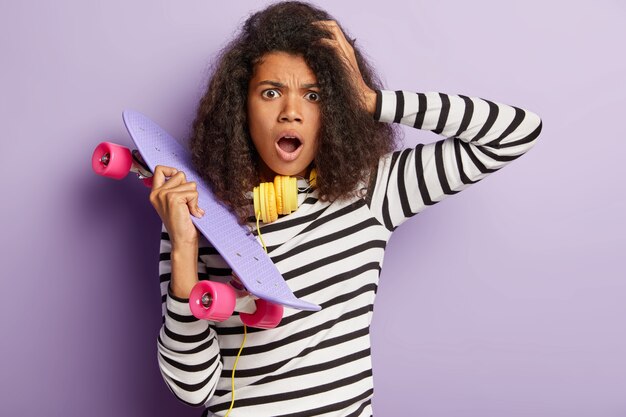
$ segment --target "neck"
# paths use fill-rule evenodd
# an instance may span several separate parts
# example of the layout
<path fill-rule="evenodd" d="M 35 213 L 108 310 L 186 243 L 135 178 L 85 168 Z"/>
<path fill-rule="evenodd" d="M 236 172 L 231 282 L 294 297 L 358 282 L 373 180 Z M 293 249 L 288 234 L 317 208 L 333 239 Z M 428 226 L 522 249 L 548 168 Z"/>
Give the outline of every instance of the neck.
<path fill-rule="evenodd" d="M 273 182 L 275 177 L 278 175 L 283 175 L 285 174 L 280 174 L 273 171 L 264 163 L 262 161 L 258 170 L 258 174 L 261 182 Z M 304 170 L 294 175 L 290 175 L 293 177 L 302 177 L 308 180 L 310 175 L 311 167 L 308 167 Z"/>

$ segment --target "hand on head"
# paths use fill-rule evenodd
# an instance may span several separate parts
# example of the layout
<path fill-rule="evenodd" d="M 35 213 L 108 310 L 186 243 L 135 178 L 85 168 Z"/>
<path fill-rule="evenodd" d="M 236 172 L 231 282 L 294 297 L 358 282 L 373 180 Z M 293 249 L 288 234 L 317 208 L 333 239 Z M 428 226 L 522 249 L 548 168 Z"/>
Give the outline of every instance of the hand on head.
<path fill-rule="evenodd" d="M 331 19 L 327 21 L 319 21 L 313 22 L 313 24 L 329 32 L 331 38 L 324 38 L 318 41 L 334 49 L 348 71 L 354 86 L 360 93 L 364 106 L 369 113 L 373 115 L 375 110 L 376 94 L 373 90 L 368 87 L 363 78 L 358 66 L 353 46 L 346 38 L 343 32 L 337 23 Z"/>

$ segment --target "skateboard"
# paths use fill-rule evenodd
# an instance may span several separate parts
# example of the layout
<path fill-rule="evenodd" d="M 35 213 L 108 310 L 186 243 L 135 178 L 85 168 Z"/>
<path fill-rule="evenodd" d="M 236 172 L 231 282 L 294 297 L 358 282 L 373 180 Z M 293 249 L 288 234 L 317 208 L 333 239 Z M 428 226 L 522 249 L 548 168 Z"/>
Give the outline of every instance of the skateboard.
<path fill-rule="evenodd" d="M 217 199 L 192 166 L 190 153 L 164 130 L 146 116 L 136 111 L 125 110 L 122 115 L 126 127 L 137 149 L 132 151 L 125 147 L 109 142 L 99 143 L 92 156 L 92 167 L 98 175 L 122 180 L 130 171 L 136 173 L 146 186 L 151 187 L 152 173 L 157 165 L 170 166 L 184 172 L 188 181 L 197 182 L 198 204 L 205 212 L 203 218 L 190 217 L 195 226 L 209 241 L 226 261 L 233 271 L 233 278 L 227 283 L 202 280 L 193 288 L 189 299 L 190 309 L 197 318 L 218 321 L 226 320 L 241 304 L 240 319 L 248 326 L 262 328 L 275 328 L 283 317 L 283 306 L 300 310 L 319 311 L 322 307 L 297 298 L 292 292 L 276 267 L 254 236 L 238 223 L 236 216 Z M 240 302 L 245 296 L 253 299 L 255 308 L 251 308 L 249 300 Z"/>

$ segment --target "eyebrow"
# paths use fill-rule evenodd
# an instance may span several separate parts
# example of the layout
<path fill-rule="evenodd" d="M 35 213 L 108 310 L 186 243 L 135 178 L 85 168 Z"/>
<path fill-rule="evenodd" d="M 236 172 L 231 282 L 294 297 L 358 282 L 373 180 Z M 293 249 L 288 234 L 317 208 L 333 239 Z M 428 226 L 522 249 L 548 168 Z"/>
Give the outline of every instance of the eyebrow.
<path fill-rule="evenodd" d="M 263 80 L 265 81 L 260 81 L 257 85 L 257 86 L 266 85 L 270 85 L 275 87 L 284 88 L 286 85 L 282 83 L 275 81 L 267 80 Z M 320 85 L 316 83 L 309 83 L 305 84 L 301 84 L 300 89 L 320 88 Z"/>

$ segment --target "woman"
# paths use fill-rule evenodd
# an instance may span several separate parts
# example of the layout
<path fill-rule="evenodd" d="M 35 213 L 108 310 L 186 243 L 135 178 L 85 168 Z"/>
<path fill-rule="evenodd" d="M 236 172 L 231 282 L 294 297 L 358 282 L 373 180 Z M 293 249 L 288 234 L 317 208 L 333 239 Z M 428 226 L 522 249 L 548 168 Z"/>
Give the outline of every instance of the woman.
<path fill-rule="evenodd" d="M 478 98 L 444 94 L 385 91 L 357 47 L 330 15 L 304 2 L 278 3 L 249 17 L 238 37 L 225 48 L 197 112 L 191 144 L 195 166 L 219 198 L 258 234 L 249 192 L 261 181 L 271 181 L 277 174 L 299 177 L 298 210 L 260 228 L 267 251 L 295 295 L 322 306 L 321 312 L 287 311 L 278 328 L 268 330 L 250 329 L 232 384 L 231 373 L 246 329 L 236 315 L 221 323 L 198 320 L 191 315 L 188 304 L 189 291 L 200 279 L 223 280 L 231 274 L 227 265 L 191 223 L 190 215 L 201 216 L 194 184 L 170 167 L 158 167 L 155 171 L 151 201 L 163 221 L 160 268 L 164 321 L 158 342 L 160 368 L 165 381 L 176 396 L 187 404 L 207 407 L 205 415 L 251 416 L 313 415 L 370 416 L 373 391 L 369 328 L 385 246 L 393 230 L 413 215 L 476 182 L 527 152 L 534 144 L 542 126 L 540 118 L 532 112 Z M 395 137 L 392 121 L 442 134 L 441 141 L 393 152 Z M 318 176 L 314 184 L 306 182 L 313 168 Z"/>

